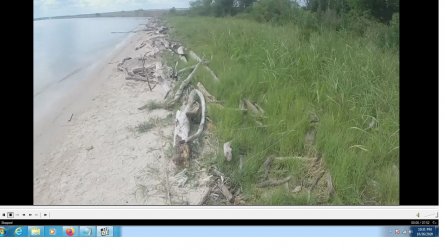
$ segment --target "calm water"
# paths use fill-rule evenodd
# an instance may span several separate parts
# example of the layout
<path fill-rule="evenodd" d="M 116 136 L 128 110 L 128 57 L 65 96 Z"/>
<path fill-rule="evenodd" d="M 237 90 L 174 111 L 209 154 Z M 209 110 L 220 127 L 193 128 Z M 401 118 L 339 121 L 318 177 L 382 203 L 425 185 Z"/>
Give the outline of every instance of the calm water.
<path fill-rule="evenodd" d="M 128 31 L 143 28 L 142 24 L 146 23 L 146 18 L 76 18 L 74 19 L 56 19 L 50 20 L 34 21 L 34 97 L 38 96 L 54 85 L 59 85 L 70 79 L 79 78 L 87 74 L 88 68 L 94 65 L 97 60 L 105 56 L 120 44 L 129 33 L 110 33 L 115 32 Z"/>

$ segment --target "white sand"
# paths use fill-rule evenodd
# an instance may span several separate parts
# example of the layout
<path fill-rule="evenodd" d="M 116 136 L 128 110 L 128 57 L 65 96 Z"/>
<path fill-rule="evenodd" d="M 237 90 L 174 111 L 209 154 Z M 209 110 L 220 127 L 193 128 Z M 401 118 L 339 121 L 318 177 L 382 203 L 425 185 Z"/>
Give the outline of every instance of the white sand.
<path fill-rule="evenodd" d="M 183 173 L 174 174 L 178 171 L 166 153 L 171 148 L 174 118 L 166 125 L 162 123 L 145 133 L 134 132 L 134 128 L 139 124 L 152 118 L 165 118 L 173 112 L 165 110 L 137 110 L 151 100 L 162 102 L 166 91 L 160 84 L 150 92 L 146 83 L 125 80 L 125 73 L 117 70 L 117 63 L 127 57 L 140 57 L 146 52 L 161 49 L 149 43 L 142 49 L 134 50 L 138 45 L 152 36 L 159 40 L 159 34 L 140 32 L 127 37 L 126 45 L 119 49 L 98 68 L 91 78 L 84 82 L 53 110 L 53 118 L 35 125 L 34 146 L 34 205 L 131 205 L 154 204 L 158 205 L 177 204 L 198 204 L 208 189 L 207 184 L 209 178 L 204 171 L 196 175 L 193 182 L 183 183 L 187 177 Z M 148 63 L 161 62 L 159 55 Z M 71 121 L 67 120 L 74 114 Z"/>

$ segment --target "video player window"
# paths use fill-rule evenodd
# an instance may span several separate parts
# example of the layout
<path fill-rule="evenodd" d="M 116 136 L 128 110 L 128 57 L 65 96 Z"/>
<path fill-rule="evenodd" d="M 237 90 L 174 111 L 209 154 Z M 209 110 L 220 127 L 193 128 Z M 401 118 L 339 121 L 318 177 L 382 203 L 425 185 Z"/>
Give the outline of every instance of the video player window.
<path fill-rule="evenodd" d="M 399 1 L 300 1 L 280 0 L 206 1 L 149 1 L 145 3 L 113 1 L 80 3 L 57 1 L 34 1 L 33 42 L 34 68 L 33 119 L 33 205 L 109 205 L 300 206 L 367 206 L 410 205 L 401 201 L 400 114 Z"/>

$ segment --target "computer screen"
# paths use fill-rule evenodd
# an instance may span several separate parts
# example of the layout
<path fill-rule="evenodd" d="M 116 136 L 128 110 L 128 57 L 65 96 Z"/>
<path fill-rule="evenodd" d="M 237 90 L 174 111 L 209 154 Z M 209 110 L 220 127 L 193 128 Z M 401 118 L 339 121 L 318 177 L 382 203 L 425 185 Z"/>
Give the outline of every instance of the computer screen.
<path fill-rule="evenodd" d="M 436 144 L 436 118 L 404 107 L 403 82 L 403 54 L 400 40 L 400 25 L 404 20 L 399 1 L 293 0 L 100 1 L 33 1 L 33 146 L 32 166 L 19 171 L 30 176 L 24 184 L 30 188 L 20 196 L 5 195 L 0 208 L 0 235 L 8 237 L 123 237 L 140 236 L 163 237 L 342 237 L 439 237 L 438 155 L 435 149 L 425 155 L 427 145 L 408 146 L 410 140 L 424 142 L 426 136 Z M 425 126 L 412 133 L 403 133 L 404 125 L 418 119 Z"/>

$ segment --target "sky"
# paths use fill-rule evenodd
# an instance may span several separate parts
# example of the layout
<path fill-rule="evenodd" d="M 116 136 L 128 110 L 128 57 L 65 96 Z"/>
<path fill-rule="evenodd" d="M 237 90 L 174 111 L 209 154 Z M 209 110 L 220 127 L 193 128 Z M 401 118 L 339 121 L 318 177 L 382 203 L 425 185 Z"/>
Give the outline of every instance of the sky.
<path fill-rule="evenodd" d="M 68 15 L 84 14 L 119 11 L 125 10 L 146 9 L 168 9 L 172 7 L 181 8 L 185 8 L 189 7 L 189 0 L 34 0 L 34 18 L 45 17 Z"/>

